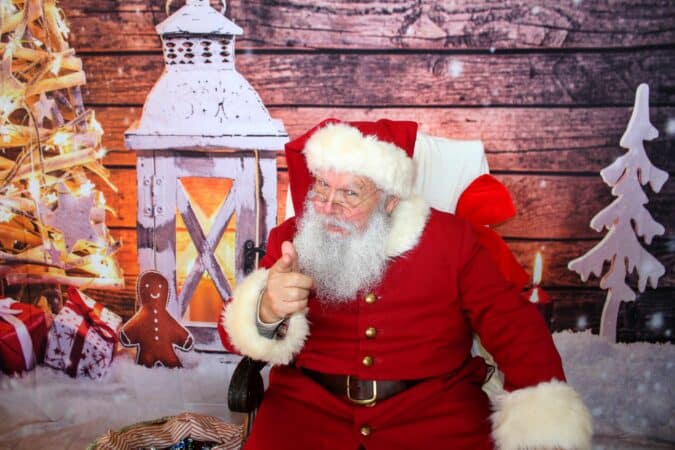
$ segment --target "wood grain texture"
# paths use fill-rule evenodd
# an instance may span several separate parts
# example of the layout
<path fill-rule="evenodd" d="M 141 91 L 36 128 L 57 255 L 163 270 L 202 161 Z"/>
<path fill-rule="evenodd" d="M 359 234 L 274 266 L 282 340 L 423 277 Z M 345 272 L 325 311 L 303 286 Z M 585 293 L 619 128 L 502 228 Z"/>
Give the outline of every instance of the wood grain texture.
<path fill-rule="evenodd" d="M 380 48 L 425 49 L 480 49 L 617 47 L 671 44 L 675 39 L 673 20 L 675 6 L 668 0 L 641 1 L 638 5 L 628 0 L 608 2 L 511 1 L 501 2 L 459 0 L 451 2 L 426 0 L 422 1 L 405 0 L 360 2 L 338 1 L 261 1 L 237 0 L 228 2 L 228 16 L 245 30 L 238 42 L 238 48 L 347 49 Z M 65 0 L 60 3 L 69 20 L 74 36 L 70 44 L 81 51 L 120 51 L 157 50 L 160 43 L 153 27 L 166 18 L 163 0 L 132 0 L 121 2 L 114 0 Z M 183 1 L 175 1 L 172 11 L 183 5 Z M 212 1 L 213 5 L 220 9 L 218 2 Z"/>
<path fill-rule="evenodd" d="M 675 343 L 675 331 L 672 327 L 675 322 L 675 303 L 671 301 L 675 293 L 672 289 L 662 289 L 655 291 L 647 291 L 634 302 L 625 302 L 620 305 L 617 323 L 617 341 L 622 342 L 631 342 L 642 341 Z M 554 299 L 553 303 L 540 309 L 548 319 L 550 329 L 555 332 L 564 330 L 581 331 L 591 330 L 595 335 L 599 333 L 601 315 L 606 295 L 606 291 L 586 289 L 570 289 L 562 291 L 548 291 Z"/>
<path fill-rule="evenodd" d="M 269 109 L 271 115 L 283 121 L 291 139 L 299 136 L 325 118 L 336 117 L 345 120 L 376 120 L 383 117 L 395 120 L 417 120 L 421 130 L 429 134 L 458 139 L 478 139 L 483 141 L 490 166 L 493 171 L 508 171 L 584 173 L 598 172 L 626 151 L 618 145 L 630 117 L 632 108 L 433 108 L 418 107 L 405 109 L 276 107 Z M 122 133 L 141 115 L 142 109 L 138 107 L 99 107 L 94 110 L 105 131 L 104 146 L 110 150 L 103 163 L 110 166 L 135 166 L 135 153 L 125 149 Z M 675 107 L 653 107 L 651 111 L 651 121 L 660 132 L 660 137 L 645 144 L 650 159 L 658 168 L 675 173 L 674 141 L 667 131 L 669 122 L 675 115 Z M 287 166 L 281 152 L 277 162 L 280 169 Z"/>
<path fill-rule="evenodd" d="M 534 175 L 497 175 L 498 179 L 503 182 L 511 194 L 518 213 L 516 217 L 495 228 L 498 233 L 506 237 L 518 238 L 522 237 L 558 239 L 593 239 L 603 235 L 596 232 L 590 228 L 589 224 L 593 216 L 612 202 L 616 198 L 611 195 L 609 187 L 597 176 L 590 177 L 584 176 L 575 177 L 552 175 Z M 666 227 L 671 236 L 675 233 L 675 211 L 672 207 L 675 197 L 675 182 L 666 184 L 659 194 L 647 195 L 650 199 L 647 208 L 655 219 Z"/>
<path fill-rule="evenodd" d="M 288 105 L 343 106 L 465 106 L 516 105 L 601 106 L 613 105 L 632 106 L 636 86 L 643 81 L 650 85 L 653 106 L 675 104 L 675 80 L 671 75 L 675 65 L 675 49 L 669 49 L 611 52 L 472 55 L 467 54 L 449 55 L 422 53 L 400 54 L 381 53 L 261 54 L 242 54 L 237 57 L 236 67 L 258 92 L 266 106 Z M 88 82 L 82 91 L 88 104 L 107 105 L 142 105 L 147 94 L 165 67 L 160 53 L 147 54 L 109 55 L 82 55 Z"/>
<path fill-rule="evenodd" d="M 501 235 L 511 238 L 550 239 L 596 239 L 603 236 L 590 228 L 589 224 L 592 217 L 613 200 L 609 187 L 597 176 L 586 176 L 507 174 L 498 174 L 497 178 L 504 183 L 511 193 L 518 212 L 517 216 L 495 228 Z M 97 183 L 107 199 L 107 204 L 116 209 L 118 217 L 108 217 L 108 226 L 134 228 L 136 221 L 136 175 L 134 170 L 129 168 L 112 169 L 112 179 L 121 192 L 117 196 L 106 187 Z M 655 219 L 666 227 L 671 236 L 675 233 L 675 211 L 672 207 L 675 194 L 675 182 L 666 184 L 659 194 L 651 195 L 647 207 Z M 283 217 L 285 195 L 287 183 L 287 172 L 280 172 L 278 180 L 279 216 Z M 208 183 L 205 182 L 204 188 L 208 193 Z"/>
<path fill-rule="evenodd" d="M 541 285 L 545 288 L 563 289 L 584 287 L 599 289 L 599 279 L 592 275 L 587 282 L 582 282 L 578 274 L 568 269 L 567 266 L 570 261 L 584 254 L 600 241 L 590 240 L 585 241 L 577 240 L 555 241 L 550 240 L 528 241 L 506 238 L 507 243 L 517 260 L 528 272 L 532 275 L 535 254 L 539 251 L 542 255 L 543 268 Z M 651 245 L 644 247 L 663 264 L 666 269 L 665 275 L 658 280 L 658 289 L 675 287 L 675 253 L 671 250 L 674 242 L 672 237 L 655 238 Z M 632 286 L 636 286 L 635 280 L 630 278 Z"/>
<path fill-rule="evenodd" d="M 675 335 L 672 325 L 675 321 L 675 304 L 671 301 L 675 292 L 671 289 L 662 289 L 655 291 L 648 291 L 635 302 L 623 303 L 619 310 L 617 332 L 619 342 L 647 341 L 675 343 Z M 593 289 L 567 289 L 565 290 L 548 290 L 554 300 L 551 304 L 541 306 L 540 310 L 552 332 L 567 331 L 590 331 L 596 334 L 599 332 L 601 314 L 606 295 L 605 291 Z M 126 276 L 126 288 L 117 291 L 101 290 L 86 290 L 87 294 L 121 316 L 126 321 L 135 313 L 135 284 L 136 276 Z"/>
<path fill-rule="evenodd" d="M 520 264 L 531 274 L 533 270 L 533 263 L 536 252 L 541 252 L 543 261 L 542 286 L 547 289 L 594 288 L 599 286 L 598 278 L 592 277 L 585 283 L 581 282 L 579 276 L 567 268 L 568 262 L 582 255 L 599 241 L 574 240 L 562 241 L 538 240 L 526 241 L 514 239 L 507 239 L 507 244 Z M 666 273 L 658 282 L 658 289 L 675 288 L 675 255 L 672 250 L 673 238 L 656 238 L 652 244 L 645 248 L 666 266 Z M 111 230 L 114 238 L 122 241 L 122 246 L 117 255 L 119 261 L 125 271 L 125 276 L 134 276 L 138 274 L 138 270 L 135 229 L 118 228 Z M 185 248 L 183 242 L 177 242 L 177 248 Z M 178 239 L 189 240 L 188 235 L 183 235 Z"/>

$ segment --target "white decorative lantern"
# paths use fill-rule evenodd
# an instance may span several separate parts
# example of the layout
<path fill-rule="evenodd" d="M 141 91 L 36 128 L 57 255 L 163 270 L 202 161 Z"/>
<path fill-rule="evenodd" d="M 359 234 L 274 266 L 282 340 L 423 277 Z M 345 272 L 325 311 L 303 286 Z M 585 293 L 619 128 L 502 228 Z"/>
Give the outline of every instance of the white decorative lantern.
<path fill-rule="evenodd" d="M 200 348 L 221 349 L 216 332 L 216 316 L 209 320 L 194 319 L 189 313 L 204 276 L 213 281 L 214 289 L 207 300 L 219 311 L 223 300 L 231 295 L 233 283 L 242 279 L 263 236 L 276 224 L 276 152 L 289 140 L 282 121 L 272 119 L 257 93 L 235 69 L 235 36 L 242 34 L 242 30 L 203 0 L 187 0 L 187 4 L 155 28 L 162 39 L 165 64 L 164 72 L 147 97 L 141 119 L 125 132 L 127 147 L 137 151 L 138 208 L 137 213 L 139 271 L 155 269 L 163 273 L 172 284 L 168 310 L 191 329 Z M 210 218 L 197 201 L 199 195 L 214 207 Z M 188 247 L 193 249 L 193 258 L 187 261 L 180 253 Z M 182 241 L 177 224 L 185 224 Z"/>

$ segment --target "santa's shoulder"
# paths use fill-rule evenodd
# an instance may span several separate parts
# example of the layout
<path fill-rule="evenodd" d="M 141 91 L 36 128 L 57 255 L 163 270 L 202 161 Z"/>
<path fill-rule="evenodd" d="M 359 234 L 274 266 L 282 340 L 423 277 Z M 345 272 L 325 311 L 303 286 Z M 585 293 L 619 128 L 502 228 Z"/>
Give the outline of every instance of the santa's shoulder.
<path fill-rule="evenodd" d="M 441 211 L 430 207 L 430 211 L 425 232 L 429 232 L 434 233 L 438 232 L 447 233 L 467 233 L 472 236 L 473 232 L 473 228 L 469 221 L 452 213 Z"/>
<path fill-rule="evenodd" d="M 285 240 L 292 240 L 295 235 L 297 231 L 297 220 L 296 215 L 287 219 L 283 222 L 273 228 L 270 232 L 269 241 L 271 242 L 279 239 L 281 243 Z"/>

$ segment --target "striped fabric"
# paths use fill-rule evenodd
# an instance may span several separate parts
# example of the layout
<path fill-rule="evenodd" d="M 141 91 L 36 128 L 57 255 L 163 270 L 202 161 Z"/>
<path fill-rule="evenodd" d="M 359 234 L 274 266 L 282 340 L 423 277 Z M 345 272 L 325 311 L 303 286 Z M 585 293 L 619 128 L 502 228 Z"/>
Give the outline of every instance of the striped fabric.
<path fill-rule="evenodd" d="M 218 443 L 212 450 L 232 450 L 239 449 L 241 445 L 242 431 L 241 426 L 227 423 L 216 417 L 190 413 L 182 413 L 178 415 L 132 425 L 119 431 L 109 431 L 90 446 L 88 450 L 130 450 L 156 448 L 168 448 L 187 438 L 191 438 L 197 441 Z"/>

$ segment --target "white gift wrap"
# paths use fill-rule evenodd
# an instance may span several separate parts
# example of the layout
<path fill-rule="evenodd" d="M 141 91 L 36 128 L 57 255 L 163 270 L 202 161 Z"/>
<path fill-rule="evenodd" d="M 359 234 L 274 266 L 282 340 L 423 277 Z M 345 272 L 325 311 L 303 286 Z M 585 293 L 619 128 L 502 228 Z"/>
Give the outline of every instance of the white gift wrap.
<path fill-rule="evenodd" d="M 116 343 L 117 335 L 122 323 L 122 318 L 75 289 L 70 289 L 69 294 L 69 300 L 55 318 L 52 327 L 49 331 L 45 359 L 45 364 L 55 368 L 65 371 L 74 377 L 86 376 L 96 379 L 102 378 L 111 364 Z M 81 314 L 85 310 L 88 317 L 97 317 L 92 321 Z M 81 351 L 77 351 L 76 347 L 81 345 Z"/>

